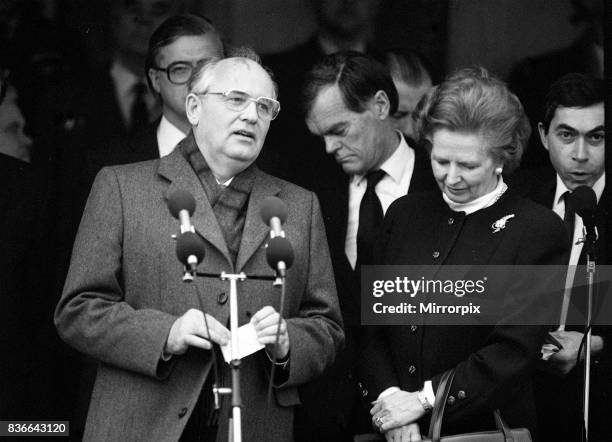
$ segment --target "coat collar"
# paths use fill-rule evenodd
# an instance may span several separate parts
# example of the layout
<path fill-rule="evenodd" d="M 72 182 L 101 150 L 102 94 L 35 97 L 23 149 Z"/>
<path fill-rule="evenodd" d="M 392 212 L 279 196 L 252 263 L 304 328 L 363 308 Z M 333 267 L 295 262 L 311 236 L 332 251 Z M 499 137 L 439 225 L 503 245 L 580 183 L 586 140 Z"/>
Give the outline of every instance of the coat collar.
<path fill-rule="evenodd" d="M 176 148 L 172 153 L 160 159 L 158 174 L 170 182 L 164 197 L 176 190 L 181 189 L 191 193 L 196 201 L 196 208 L 191 221 L 197 232 L 199 234 L 222 254 L 231 266 L 231 260 L 225 240 L 209 201 L 196 174 L 181 153 L 180 149 Z M 240 271 L 259 247 L 265 239 L 270 229 L 261 219 L 259 212 L 264 199 L 270 196 L 277 195 L 281 190 L 274 178 L 256 169 L 255 174 L 255 179 L 249 200 L 244 228 L 236 264 L 236 271 Z M 189 136 L 180 143 L 195 143 L 193 136 Z"/>

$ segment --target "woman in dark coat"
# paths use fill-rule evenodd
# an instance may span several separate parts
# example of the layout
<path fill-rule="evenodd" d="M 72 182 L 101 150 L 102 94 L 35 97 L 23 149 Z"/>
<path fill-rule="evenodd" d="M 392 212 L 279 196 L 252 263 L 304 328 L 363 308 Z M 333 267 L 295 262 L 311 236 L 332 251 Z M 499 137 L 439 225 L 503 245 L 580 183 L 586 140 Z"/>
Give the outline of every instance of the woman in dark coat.
<path fill-rule="evenodd" d="M 544 265 L 563 264 L 568 248 L 568 240 L 563 223 L 553 212 L 518 196 L 504 184 L 502 173 L 509 173 L 517 167 L 530 131 L 529 124 L 519 100 L 498 80 L 492 77 L 482 68 L 459 71 L 430 92 L 420 105 L 418 124 L 421 136 L 430 147 L 433 173 L 441 191 L 411 195 L 398 199 L 387 212 L 378 251 L 378 264 L 443 266 L 452 265 Z M 374 401 L 371 412 L 373 425 L 389 440 L 420 440 L 420 432 L 424 433 L 440 378 L 445 371 L 454 368 L 455 372 L 446 407 L 442 429 L 443 435 L 494 429 L 493 410 L 500 408 L 503 417 L 511 427 L 526 427 L 534 431 L 535 416 L 530 373 L 539 358 L 547 327 L 514 325 L 518 322 L 502 320 L 492 325 L 427 325 L 426 317 L 420 325 L 376 327 L 370 334 L 363 359 L 363 380 Z M 504 282 L 497 287 L 502 299 L 511 291 L 528 299 L 532 287 L 510 270 Z"/>

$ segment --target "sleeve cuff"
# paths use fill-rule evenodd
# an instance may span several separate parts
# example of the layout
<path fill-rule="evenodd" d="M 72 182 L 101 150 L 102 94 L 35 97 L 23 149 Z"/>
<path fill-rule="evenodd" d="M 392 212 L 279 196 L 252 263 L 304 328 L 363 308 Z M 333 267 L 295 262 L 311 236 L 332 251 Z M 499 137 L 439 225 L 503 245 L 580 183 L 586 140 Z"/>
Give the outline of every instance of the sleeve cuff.
<path fill-rule="evenodd" d="M 435 402 L 435 394 L 433 390 L 433 386 L 431 380 L 428 380 L 424 382 L 423 391 L 424 394 L 426 399 L 432 407 L 434 407 L 433 406 Z"/>

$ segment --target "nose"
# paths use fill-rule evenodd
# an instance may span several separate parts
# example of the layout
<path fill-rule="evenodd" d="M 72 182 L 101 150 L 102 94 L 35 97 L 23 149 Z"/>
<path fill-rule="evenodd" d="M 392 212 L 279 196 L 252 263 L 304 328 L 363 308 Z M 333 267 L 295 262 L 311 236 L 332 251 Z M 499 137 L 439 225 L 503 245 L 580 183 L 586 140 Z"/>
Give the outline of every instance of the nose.
<path fill-rule="evenodd" d="M 573 160 L 580 162 L 584 162 L 588 160 L 588 153 L 586 143 L 584 137 L 579 137 L 576 141 L 573 152 Z"/>
<path fill-rule="evenodd" d="M 446 179 L 445 177 L 446 184 L 451 185 L 451 186 L 457 184 L 461 179 L 461 177 L 458 168 L 453 164 L 452 164 L 447 168 L 446 173 Z"/>
<path fill-rule="evenodd" d="M 339 143 L 335 142 L 336 141 L 332 138 L 328 137 L 324 137 L 325 145 L 325 149 L 327 154 L 332 154 L 338 150 L 339 148 Z"/>
<path fill-rule="evenodd" d="M 257 105 L 255 101 L 251 101 L 247 106 L 241 113 L 241 118 L 245 121 L 247 121 L 253 123 L 257 122 L 257 121 L 259 117 L 257 110 Z"/>

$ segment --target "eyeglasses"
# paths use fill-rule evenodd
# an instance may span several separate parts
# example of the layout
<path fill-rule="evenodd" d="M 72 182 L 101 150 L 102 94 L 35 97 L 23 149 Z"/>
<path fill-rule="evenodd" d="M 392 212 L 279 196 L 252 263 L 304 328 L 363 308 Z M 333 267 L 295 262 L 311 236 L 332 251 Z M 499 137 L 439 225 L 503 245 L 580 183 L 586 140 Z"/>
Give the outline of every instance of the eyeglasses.
<path fill-rule="evenodd" d="M 209 92 L 193 93 L 198 96 L 211 95 L 219 95 L 223 97 L 223 100 L 227 107 L 232 110 L 238 112 L 246 109 L 250 102 L 255 102 L 258 115 L 263 119 L 268 120 L 274 120 L 278 115 L 280 111 L 280 103 L 275 99 L 264 97 L 253 98 L 248 93 L 237 90 L 231 90 L 224 92 Z"/>
<path fill-rule="evenodd" d="M 157 67 L 153 66 L 152 69 L 160 71 L 165 72 L 169 81 L 173 84 L 177 85 L 181 85 L 186 84 L 189 80 L 193 71 L 194 67 L 193 65 L 187 62 L 182 61 L 178 61 L 168 65 L 166 68 Z"/>

